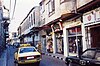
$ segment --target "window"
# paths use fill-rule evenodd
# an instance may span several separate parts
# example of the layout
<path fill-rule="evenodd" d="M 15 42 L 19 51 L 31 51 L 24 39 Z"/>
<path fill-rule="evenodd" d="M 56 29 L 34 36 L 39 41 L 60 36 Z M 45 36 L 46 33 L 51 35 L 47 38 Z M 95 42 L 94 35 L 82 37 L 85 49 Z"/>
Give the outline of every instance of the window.
<path fill-rule="evenodd" d="M 45 24 L 45 19 L 44 17 L 42 25 L 43 24 Z"/>
<path fill-rule="evenodd" d="M 33 26 L 33 22 L 32 17 L 33 19 L 32 13 L 31 16 L 31 23 Z"/>
<path fill-rule="evenodd" d="M 33 12 L 33 22 L 35 25 L 35 12 Z"/>
<path fill-rule="evenodd" d="M 88 58 L 92 59 L 94 57 L 95 51 L 93 50 L 88 50 L 82 54 L 82 58 Z"/>
<path fill-rule="evenodd" d="M 54 12 L 55 10 L 55 2 L 54 1 L 56 0 L 50 0 L 48 3 L 48 13 L 50 17 Z"/>
<path fill-rule="evenodd" d="M 29 28 L 31 25 L 31 19 L 29 15 Z"/>
<path fill-rule="evenodd" d="M 37 51 L 33 48 L 21 48 L 20 51 L 20 53 L 30 52 L 34 52 Z"/>
<path fill-rule="evenodd" d="M 76 26 L 78 27 L 75 27 L 68 29 L 68 36 L 69 48 L 69 52 L 71 53 L 75 53 L 75 55 L 78 51 L 76 50 L 78 50 L 82 51 L 79 49 L 82 49 L 82 35 L 81 26 Z M 78 48 L 79 47 L 81 48 Z"/>
<path fill-rule="evenodd" d="M 81 27 L 80 26 L 76 28 L 72 28 L 68 30 L 68 34 L 70 35 L 81 34 Z"/>
<path fill-rule="evenodd" d="M 41 7 L 42 7 L 42 14 L 45 10 L 44 4 L 43 3 Z"/>

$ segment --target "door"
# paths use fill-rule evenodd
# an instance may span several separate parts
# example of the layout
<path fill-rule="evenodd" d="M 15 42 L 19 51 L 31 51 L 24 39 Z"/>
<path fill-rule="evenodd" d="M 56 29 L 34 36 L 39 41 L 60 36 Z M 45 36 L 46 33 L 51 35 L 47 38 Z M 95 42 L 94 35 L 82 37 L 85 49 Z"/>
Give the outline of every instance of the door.
<path fill-rule="evenodd" d="M 94 27 L 96 28 L 92 28 L 90 29 L 91 35 L 91 47 L 100 47 L 100 27 Z"/>

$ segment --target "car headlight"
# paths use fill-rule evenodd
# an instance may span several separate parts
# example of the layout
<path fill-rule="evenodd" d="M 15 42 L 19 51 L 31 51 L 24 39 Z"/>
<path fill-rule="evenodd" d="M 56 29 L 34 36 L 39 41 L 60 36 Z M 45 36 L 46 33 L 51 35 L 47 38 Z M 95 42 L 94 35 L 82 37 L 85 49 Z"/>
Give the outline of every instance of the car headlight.
<path fill-rule="evenodd" d="M 86 61 L 84 60 L 80 60 L 80 64 L 82 65 L 86 65 Z"/>

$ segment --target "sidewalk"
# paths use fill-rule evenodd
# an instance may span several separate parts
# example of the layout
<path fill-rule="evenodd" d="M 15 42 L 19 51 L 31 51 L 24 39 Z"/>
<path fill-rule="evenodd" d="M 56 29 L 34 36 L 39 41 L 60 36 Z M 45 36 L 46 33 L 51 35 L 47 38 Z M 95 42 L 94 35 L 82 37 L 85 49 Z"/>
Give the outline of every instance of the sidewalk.
<path fill-rule="evenodd" d="M 6 62 L 7 58 L 6 59 L 7 55 L 7 53 L 6 55 L 7 51 L 5 49 L 0 58 L 0 66 L 6 66 Z"/>
<path fill-rule="evenodd" d="M 66 59 L 66 57 L 65 56 L 61 54 L 57 54 L 49 53 L 44 53 L 44 55 L 46 55 L 59 59 L 65 61 Z"/>

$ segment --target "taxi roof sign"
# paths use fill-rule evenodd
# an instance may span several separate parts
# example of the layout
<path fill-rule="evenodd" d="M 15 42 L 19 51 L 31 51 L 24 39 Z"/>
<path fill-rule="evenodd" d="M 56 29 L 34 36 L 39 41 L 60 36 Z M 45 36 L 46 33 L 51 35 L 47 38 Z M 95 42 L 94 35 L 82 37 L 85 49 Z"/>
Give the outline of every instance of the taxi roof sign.
<path fill-rule="evenodd" d="M 31 46 L 31 44 L 20 44 L 20 47 L 24 47 Z"/>

